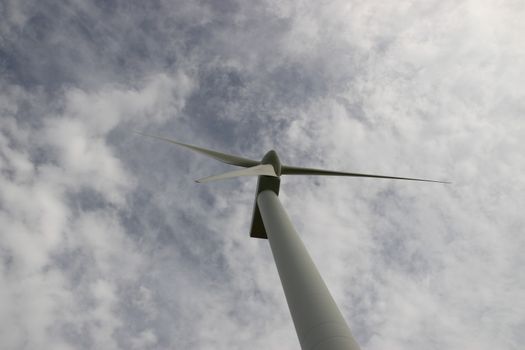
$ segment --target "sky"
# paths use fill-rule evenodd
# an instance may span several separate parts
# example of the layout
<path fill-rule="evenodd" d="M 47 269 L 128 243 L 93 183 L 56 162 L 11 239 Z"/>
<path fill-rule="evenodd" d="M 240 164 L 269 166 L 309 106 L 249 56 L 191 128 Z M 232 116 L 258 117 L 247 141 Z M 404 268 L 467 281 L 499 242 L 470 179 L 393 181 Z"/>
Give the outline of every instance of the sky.
<path fill-rule="evenodd" d="M 283 177 L 280 198 L 363 350 L 398 349 L 520 349 L 525 342 L 525 234 L 525 154 L 525 20 L 524 1 L 487 1 L 269 1 L 0 0 L 0 349 L 299 349 L 298 342 L 267 241 L 248 238 L 257 179 L 243 178 L 198 185 L 192 180 L 226 171 L 232 168 L 181 148 L 133 134 L 137 130 L 258 160 L 273 147 L 284 164 L 452 181 L 451 185 L 357 178 Z"/>

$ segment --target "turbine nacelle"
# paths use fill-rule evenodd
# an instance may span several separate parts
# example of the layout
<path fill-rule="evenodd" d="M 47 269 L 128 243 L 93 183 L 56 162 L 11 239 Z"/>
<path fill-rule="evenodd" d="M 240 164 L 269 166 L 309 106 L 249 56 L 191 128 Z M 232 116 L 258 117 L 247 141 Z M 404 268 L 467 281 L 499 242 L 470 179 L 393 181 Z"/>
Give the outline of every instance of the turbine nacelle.
<path fill-rule="evenodd" d="M 281 162 L 275 150 L 271 150 L 265 154 L 261 161 L 261 165 L 272 166 L 275 173 L 273 176 L 264 175 L 260 175 L 258 179 L 251 225 L 250 232 L 250 237 L 256 238 L 267 239 L 267 234 L 258 205 L 257 200 L 258 194 L 266 190 L 270 190 L 278 195 L 280 187 L 280 178 L 282 170 Z"/>

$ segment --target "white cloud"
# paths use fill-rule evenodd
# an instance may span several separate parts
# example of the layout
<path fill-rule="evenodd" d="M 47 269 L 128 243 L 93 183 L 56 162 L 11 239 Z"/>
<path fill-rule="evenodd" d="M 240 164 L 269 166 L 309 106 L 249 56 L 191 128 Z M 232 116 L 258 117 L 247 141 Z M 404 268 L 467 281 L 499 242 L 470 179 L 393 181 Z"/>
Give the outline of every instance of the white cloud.
<path fill-rule="evenodd" d="M 29 93 L 17 88 L 10 89 L 11 97 L 5 100 L 1 125 L 2 171 L 0 190 L 2 209 L 0 213 L 3 293 L 1 301 L 2 347 L 16 349 L 27 345 L 31 348 L 44 345 L 56 348 L 77 348 L 72 344 L 78 332 L 85 337 L 78 345 L 84 343 L 99 348 L 119 348 L 114 333 L 124 325 L 118 312 L 119 305 L 118 290 L 136 282 L 143 263 L 135 244 L 126 234 L 118 216 L 118 210 L 126 210 L 125 195 L 135 187 L 133 176 L 127 172 L 106 141 L 109 132 L 119 125 L 139 117 L 145 122 L 157 123 L 179 113 L 184 103 L 184 97 L 191 89 L 191 81 L 182 74 L 172 77 L 162 74 L 148 79 L 140 90 L 105 86 L 100 91 L 88 92 L 76 89 L 66 91 L 63 100 L 63 111 L 45 117 L 41 126 L 33 127 L 13 118 L 19 111 L 16 105 L 26 99 L 36 100 Z M 105 207 L 88 210 L 76 208 L 71 198 L 82 195 L 83 191 L 95 191 Z M 143 341 L 152 341 L 152 336 L 145 333 Z M 38 159 L 38 151 L 46 153 L 44 159 Z M 62 261 L 73 266 L 62 266 L 56 262 Z M 67 336 L 68 329 L 74 333 Z"/>

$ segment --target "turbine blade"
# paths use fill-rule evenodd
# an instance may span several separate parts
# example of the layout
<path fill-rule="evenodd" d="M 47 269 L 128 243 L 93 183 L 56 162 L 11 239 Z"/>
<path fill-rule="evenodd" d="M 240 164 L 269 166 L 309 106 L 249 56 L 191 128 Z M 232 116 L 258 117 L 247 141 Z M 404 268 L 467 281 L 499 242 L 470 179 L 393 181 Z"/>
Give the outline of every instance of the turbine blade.
<path fill-rule="evenodd" d="M 244 167 L 251 167 L 258 164 L 260 162 L 249 159 L 233 155 L 223 153 L 199 147 L 179 142 L 172 139 L 167 138 L 148 134 L 136 131 L 137 134 L 144 136 L 153 138 L 174 144 L 178 145 L 197 152 L 227 164 Z"/>
<path fill-rule="evenodd" d="M 222 174 L 211 176 L 196 180 L 197 183 L 204 183 L 212 181 L 222 180 L 236 177 L 245 176 L 259 176 L 261 175 L 277 177 L 274 169 L 272 165 L 268 164 L 260 164 L 262 165 L 257 165 L 246 169 L 242 169 L 224 173 Z"/>
<path fill-rule="evenodd" d="M 361 177 L 379 178 L 403 180 L 418 181 L 428 182 L 445 183 L 447 184 L 451 182 L 432 180 L 415 178 L 401 177 L 379 175 L 358 173 L 343 172 L 311 168 L 307 168 L 288 166 L 283 165 L 281 169 L 281 175 L 315 175 L 338 176 Z"/>

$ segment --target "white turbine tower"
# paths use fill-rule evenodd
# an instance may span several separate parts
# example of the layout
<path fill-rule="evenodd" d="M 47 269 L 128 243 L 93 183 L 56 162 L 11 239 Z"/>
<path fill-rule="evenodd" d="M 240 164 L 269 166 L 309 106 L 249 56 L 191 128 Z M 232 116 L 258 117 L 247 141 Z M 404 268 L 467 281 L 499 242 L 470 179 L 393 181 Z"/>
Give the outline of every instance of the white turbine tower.
<path fill-rule="evenodd" d="M 200 183 L 242 176 L 258 176 L 258 182 L 250 234 L 251 237 L 268 239 L 302 350 L 359 350 L 359 346 L 354 339 L 349 328 L 313 262 L 310 257 L 279 200 L 280 176 L 287 175 L 323 175 L 380 178 L 445 183 L 444 181 L 344 172 L 282 165 L 276 152 L 272 149 L 259 161 L 248 159 L 182 143 L 171 139 L 139 133 L 144 136 L 151 137 L 187 148 L 225 163 L 245 168 L 197 180 Z"/>

